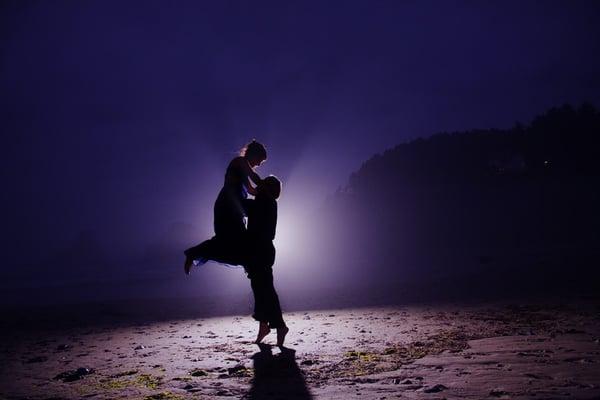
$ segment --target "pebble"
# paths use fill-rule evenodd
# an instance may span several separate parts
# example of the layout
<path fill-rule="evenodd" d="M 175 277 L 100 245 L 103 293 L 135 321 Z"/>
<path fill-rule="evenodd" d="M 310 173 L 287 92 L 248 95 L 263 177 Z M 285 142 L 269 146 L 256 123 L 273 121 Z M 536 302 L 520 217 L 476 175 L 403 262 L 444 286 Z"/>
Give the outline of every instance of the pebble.
<path fill-rule="evenodd" d="M 447 387 L 441 384 L 436 384 L 435 386 L 428 388 L 424 389 L 424 392 L 427 393 L 437 393 L 447 389 Z"/>

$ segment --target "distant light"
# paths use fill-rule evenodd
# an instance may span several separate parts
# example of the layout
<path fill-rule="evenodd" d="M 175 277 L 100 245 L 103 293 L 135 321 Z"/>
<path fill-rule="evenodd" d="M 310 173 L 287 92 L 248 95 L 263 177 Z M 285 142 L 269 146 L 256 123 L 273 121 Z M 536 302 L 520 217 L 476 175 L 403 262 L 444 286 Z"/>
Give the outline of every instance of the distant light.
<path fill-rule="evenodd" d="M 305 258 L 309 247 L 305 242 L 305 235 L 306 225 L 308 221 L 307 217 L 303 211 L 294 207 L 288 206 L 280 211 L 276 235 L 274 242 L 276 248 L 278 261 L 283 265 L 296 262 Z"/>

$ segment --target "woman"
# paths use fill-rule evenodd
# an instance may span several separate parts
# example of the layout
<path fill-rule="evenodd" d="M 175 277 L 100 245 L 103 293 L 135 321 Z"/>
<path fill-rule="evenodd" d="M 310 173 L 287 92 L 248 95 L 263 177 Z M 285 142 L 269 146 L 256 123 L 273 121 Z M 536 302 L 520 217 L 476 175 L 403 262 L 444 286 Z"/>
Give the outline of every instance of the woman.
<path fill-rule="evenodd" d="M 268 158 L 265 146 L 253 139 L 240 151 L 240 155 L 231 160 L 225 174 L 224 184 L 215 202 L 214 209 L 214 225 L 215 237 L 185 251 L 186 258 L 184 266 L 184 272 L 188 275 L 194 260 L 202 262 L 209 259 L 234 265 L 239 264 L 243 245 L 244 235 L 246 230 L 244 220 L 245 215 L 243 203 L 248 194 L 255 195 L 256 191 L 251 182 L 255 185 L 260 184 L 261 179 L 254 169 L 262 164 Z"/>

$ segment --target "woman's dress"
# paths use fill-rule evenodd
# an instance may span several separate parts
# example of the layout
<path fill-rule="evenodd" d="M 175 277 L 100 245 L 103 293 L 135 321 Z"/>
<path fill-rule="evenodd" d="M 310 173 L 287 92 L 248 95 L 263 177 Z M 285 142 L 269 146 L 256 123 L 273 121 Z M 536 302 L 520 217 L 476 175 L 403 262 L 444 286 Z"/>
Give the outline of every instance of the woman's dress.
<path fill-rule="evenodd" d="M 237 157 L 231 161 L 226 171 L 223 187 L 220 191 L 214 205 L 214 225 L 215 237 L 185 251 L 186 256 L 192 258 L 197 265 L 211 260 L 221 263 L 232 265 L 239 265 L 243 263 L 244 247 L 244 241 L 246 233 L 245 216 L 243 202 L 248 196 L 243 182 L 248 182 L 250 167 L 244 157 Z"/>

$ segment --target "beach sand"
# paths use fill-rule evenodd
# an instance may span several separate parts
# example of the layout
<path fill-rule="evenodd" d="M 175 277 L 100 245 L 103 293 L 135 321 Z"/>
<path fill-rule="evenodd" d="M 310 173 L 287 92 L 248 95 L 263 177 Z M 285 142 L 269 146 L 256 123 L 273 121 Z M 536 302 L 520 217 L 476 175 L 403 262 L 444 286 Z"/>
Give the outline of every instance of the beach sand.
<path fill-rule="evenodd" d="M 480 305 L 397 306 L 290 312 L 284 315 L 290 329 L 284 350 L 274 346 L 275 332 L 270 333 L 262 347 L 253 344 L 258 324 L 247 315 L 124 324 L 75 324 L 67 328 L 17 328 L 3 329 L 0 351 L 0 399 L 229 399 L 233 398 L 262 399 L 418 399 L 460 398 L 465 399 L 600 399 L 600 304 L 595 300 L 568 304 L 546 303 L 491 303 Z"/>

